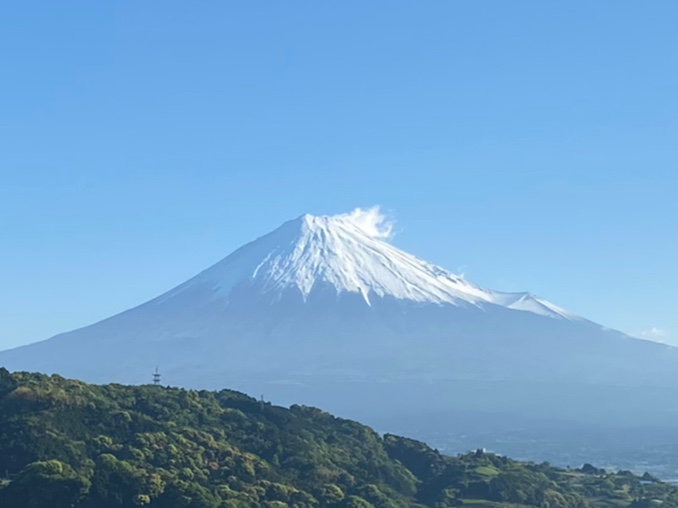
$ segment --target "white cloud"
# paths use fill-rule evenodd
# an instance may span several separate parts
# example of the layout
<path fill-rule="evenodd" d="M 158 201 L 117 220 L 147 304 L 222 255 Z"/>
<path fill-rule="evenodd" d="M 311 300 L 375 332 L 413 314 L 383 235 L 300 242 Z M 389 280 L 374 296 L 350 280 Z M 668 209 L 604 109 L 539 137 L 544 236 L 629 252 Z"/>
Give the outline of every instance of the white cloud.
<path fill-rule="evenodd" d="M 640 336 L 646 339 L 651 340 L 658 342 L 669 342 L 668 332 L 664 329 L 657 327 L 652 327 L 652 328 L 640 332 Z"/>
<path fill-rule="evenodd" d="M 338 216 L 342 219 L 349 221 L 373 238 L 388 240 L 392 238 L 394 233 L 393 229 L 394 223 L 393 219 L 382 212 L 379 206 L 374 206 L 368 209 L 356 208 L 354 211 Z"/>

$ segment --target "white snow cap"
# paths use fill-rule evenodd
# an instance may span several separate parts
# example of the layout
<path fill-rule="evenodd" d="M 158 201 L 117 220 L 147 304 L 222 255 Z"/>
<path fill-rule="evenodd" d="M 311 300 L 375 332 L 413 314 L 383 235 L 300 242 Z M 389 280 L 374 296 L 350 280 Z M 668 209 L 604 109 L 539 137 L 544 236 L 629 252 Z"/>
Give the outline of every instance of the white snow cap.
<path fill-rule="evenodd" d="M 463 277 L 449 272 L 398 249 L 387 242 L 393 235 L 393 222 L 377 206 L 332 216 L 315 216 L 307 214 L 286 223 L 274 231 L 246 245 L 215 265 L 170 293 L 174 294 L 196 284 L 207 284 L 223 297 L 227 297 L 237 284 L 249 284 L 264 293 L 279 292 L 291 289 L 299 291 L 305 300 L 312 296 L 314 289 L 331 287 L 338 293 L 359 293 L 369 306 L 375 298 L 392 298 L 423 303 L 481 306 L 491 304 L 561 319 L 578 319 L 566 311 L 529 293 L 506 293 L 484 289 L 469 282 Z"/>

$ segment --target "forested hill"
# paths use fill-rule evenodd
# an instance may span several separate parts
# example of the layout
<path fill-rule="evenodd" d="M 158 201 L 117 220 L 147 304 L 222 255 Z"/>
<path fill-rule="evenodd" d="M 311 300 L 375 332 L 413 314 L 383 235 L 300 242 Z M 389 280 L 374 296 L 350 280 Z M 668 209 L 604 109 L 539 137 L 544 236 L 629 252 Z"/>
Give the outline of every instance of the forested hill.
<path fill-rule="evenodd" d="M 102 508 L 145 506 L 168 508 L 264 507 L 364 507 L 533 506 L 553 508 L 586 507 L 615 508 L 678 507 L 678 491 L 648 476 L 641 478 L 628 473 L 609 474 L 590 466 L 577 470 L 556 469 L 544 464 L 521 463 L 487 453 L 477 452 L 449 458 L 421 443 L 392 435 L 380 436 L 368 427 L 332 416 L 315 408 L 296 406 L 287 409 L 267 404 L 233 391 L 207 392 L 149 386 L 91 385 L 58 377 L 23 373 L 11 374 L 0 368 L 0 508 Z"/>

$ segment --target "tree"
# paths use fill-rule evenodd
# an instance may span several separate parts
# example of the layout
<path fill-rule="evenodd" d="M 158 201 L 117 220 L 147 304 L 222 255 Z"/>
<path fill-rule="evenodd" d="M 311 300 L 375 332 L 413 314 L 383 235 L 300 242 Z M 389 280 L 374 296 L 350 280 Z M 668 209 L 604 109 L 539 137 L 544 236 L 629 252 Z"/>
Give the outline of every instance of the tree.
<path fill-rule="evenodd" d="M 26 508 L 70 508 L 77 505 L 88 492 L 90 485 L 87 479 L 80 476 L 68 465 L 56 460 L 37 462 L 27 465 L 10 485 L 0 491 L 0 506 L 20 506 Z"/>
<path fill-rule="evenodd" d="M 91 498 L 87 505 L 93 508 L 122 508 L 138 502 L 143 497 L 148 495 L 148 487 L 145 474 L 126 461 L 121 461 L 111 454 L 103 454 L 97 459 L 92 479 Z"/>
<path fill-rule="evenodd" d="M 374 508 L 374 505 L 373 505 L 364 499 L 360 497 L 356 496 L 349 496 L 344 503 L 344 508 Z"/>
<path fill-rule="evenodd" d="M 16 382 L 7 369 L 3 368 L 0 368 L 0 398 L 14 390 L 17 386 Z"/>

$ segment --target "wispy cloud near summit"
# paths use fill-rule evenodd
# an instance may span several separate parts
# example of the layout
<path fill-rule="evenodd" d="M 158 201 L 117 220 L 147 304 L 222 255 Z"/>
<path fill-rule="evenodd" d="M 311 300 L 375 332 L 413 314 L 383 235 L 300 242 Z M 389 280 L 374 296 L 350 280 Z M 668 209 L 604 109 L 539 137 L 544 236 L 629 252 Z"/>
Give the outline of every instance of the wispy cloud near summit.
<path fill-rule="evenodd" d="M 394 227 L 395 223 L 394 219 L 382 211 L 380 206 L 376 205 L 367 209 L 357 208 L 350 212 L 338 216 L 343 219 L 351 222 L 371 237 L 386 240 L 393 238 L 394 234 Z"/>
<path fill-rule="evenodd" d="M 653 327 L 651 328 L 640 332 L 640 337 L 657 342 L 670 343 L 669 333 L 665 329 L 657 327 Z"/>

